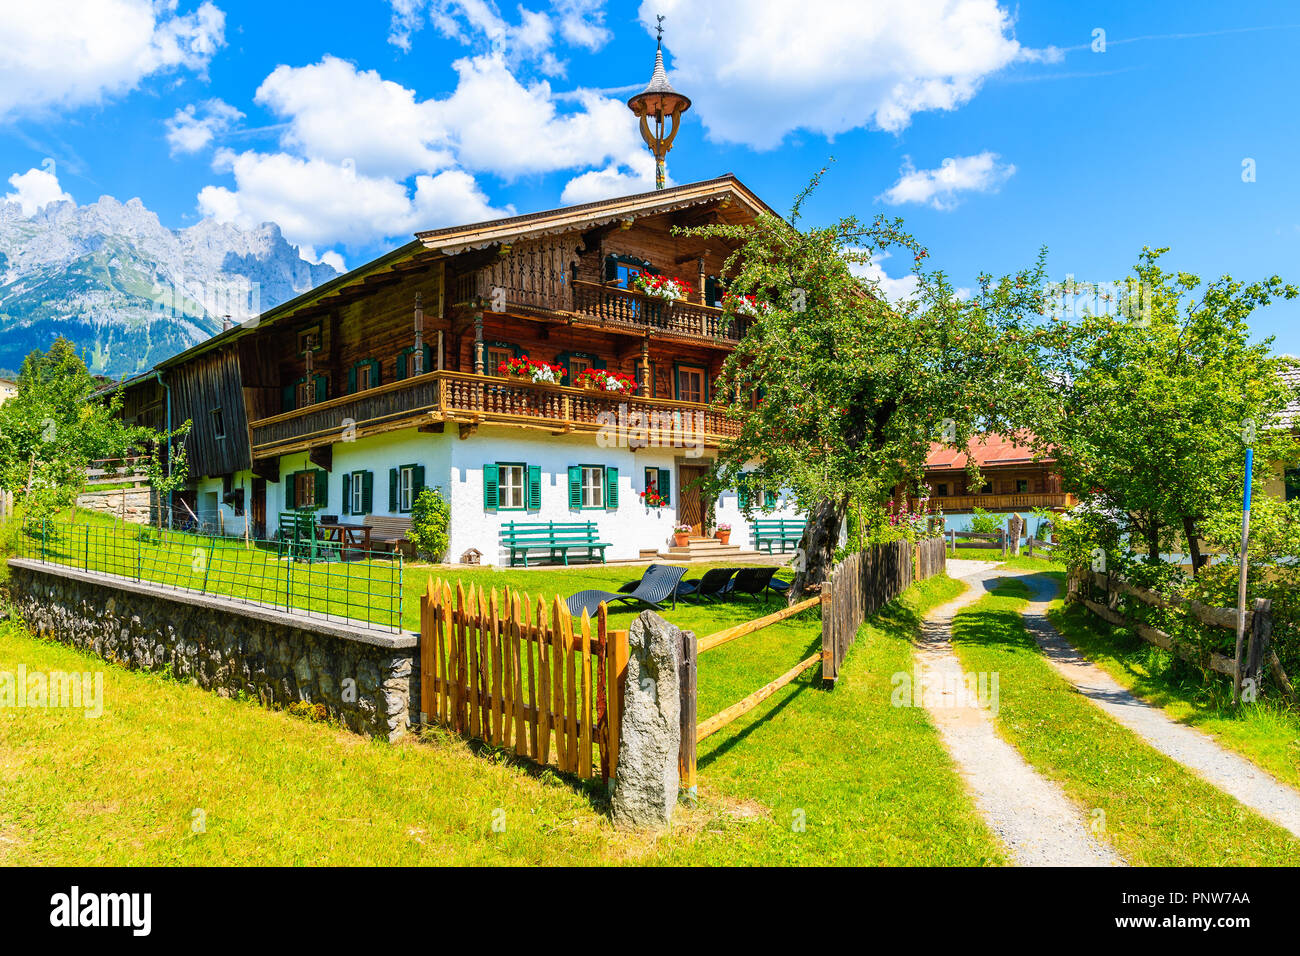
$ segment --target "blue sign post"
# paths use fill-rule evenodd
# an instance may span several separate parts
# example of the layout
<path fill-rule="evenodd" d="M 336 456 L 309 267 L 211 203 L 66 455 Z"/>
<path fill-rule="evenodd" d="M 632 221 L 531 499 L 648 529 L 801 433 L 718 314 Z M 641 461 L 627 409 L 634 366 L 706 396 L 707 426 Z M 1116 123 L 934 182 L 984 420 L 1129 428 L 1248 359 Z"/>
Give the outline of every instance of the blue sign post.
<path fill-rule="evenodd" d="M 1246 450 L 1244 486 L 1243 491 L 1243 511 L 1240 556 L 1237 626 L 1233 676 L 1233 699 L 1236 703 L 1240 697 L 1242 682 L 1242 668 L 1241 663 L 1245 626 L 1245 611 L 1247 580 L 1247 559 L 1250 517 L 1252 472 L 1253 468 L 1253 447 Z"/>

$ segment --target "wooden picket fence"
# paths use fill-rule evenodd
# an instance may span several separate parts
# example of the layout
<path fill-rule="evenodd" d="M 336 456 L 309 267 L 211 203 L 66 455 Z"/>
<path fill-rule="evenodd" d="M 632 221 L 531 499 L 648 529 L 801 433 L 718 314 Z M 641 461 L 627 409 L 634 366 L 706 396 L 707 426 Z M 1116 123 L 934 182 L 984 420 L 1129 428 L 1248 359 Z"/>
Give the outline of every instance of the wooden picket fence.
<path fill-rule="evenodd" d="M 421 716 L 423 724 L 437 723 L 457 733 L 478 738 L 544 765 L 553 763 L 560 770 L 585 778 L 611 779 L 617 765 L 623 685 L 628 659 L 627 630 L 609 629 L 603 604 L 594 623 L 586 613 L 576 623 L 557 595 L 549 607 L 539 595 L 534 605 L 527 594 L 507 588 L 503 593 L 457 584 L 454 595 L 448 583 L 430 580 L 421 601 Z"/>
<path fill-rule="evenodd" d="M 866 550 L 849 555 L 833 569 L 831 579 L 822 591 L 822 676 L 825 683 L 833 684 L 838 676 L 841 664 L 862 623 L 878 609 L 896 597 L 913 583 L 944 572 L 946 565 L 946 546 L 943 537 L 931 537 L 914 545 L 902 540 L 873 546 Z"/>

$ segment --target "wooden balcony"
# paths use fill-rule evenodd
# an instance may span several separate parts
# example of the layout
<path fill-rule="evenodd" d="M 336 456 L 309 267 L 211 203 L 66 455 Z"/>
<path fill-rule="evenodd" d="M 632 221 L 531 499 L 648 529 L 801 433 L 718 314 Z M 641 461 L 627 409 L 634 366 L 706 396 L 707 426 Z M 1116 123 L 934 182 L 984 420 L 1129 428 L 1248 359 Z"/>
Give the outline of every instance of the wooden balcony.
<path fill-rule="evenodd" d="M 1078 501 L 1073 495 L 1062 493 L 1024 493 L 1022 494 L 986 494 L 934 497 L 930 499 L 931 506 L 941 508 L 946 513 L 952 513 L 970 511 L 977 507 L 987 511 L 1029 511 L 1035 508 L 1058 509 L 1066 509 L 1074 506 Z"/>
<path fill-rule="evenodd" d="M 629 396 L 588 389 L 533 383 L 516 379 L 445 371 L 433 372 L 252 422 L 249 429 L 255 459 L 291 453 L 403 428 L 415 427 L 439 431 L 452 422 L 463 439 L 480 425 L 503 425 L 544 430 L 553 434 L 594 433 L 616 427 L 624 430 L 612 439 L 621 444 L 679 447 L 714 446 L 739 432 L 738 423 L 729 420 L 722 409 L 703 404 Z"/>
<path fill-rule="evenodd" d="M 686 300 L 668 301 L 623 288 L 582 280 L 556 279 L 549 271 L 543 270 L 536 274 L 510 275 L 499 287 L 505 290 L 505 311 L 514 314 L 544 314 L 563 321 L 638 334 L 649 332 L 659 337 L 675 337 L 690 341 L 736 345 L 751 321 L 744 316 L 729 316 L 718 308 Z M 463 305 L 475 302 L 491 302 L 498 277 L 494 271 L 481 270 L 458 276 L 452 288 L 452 302 Z"/>

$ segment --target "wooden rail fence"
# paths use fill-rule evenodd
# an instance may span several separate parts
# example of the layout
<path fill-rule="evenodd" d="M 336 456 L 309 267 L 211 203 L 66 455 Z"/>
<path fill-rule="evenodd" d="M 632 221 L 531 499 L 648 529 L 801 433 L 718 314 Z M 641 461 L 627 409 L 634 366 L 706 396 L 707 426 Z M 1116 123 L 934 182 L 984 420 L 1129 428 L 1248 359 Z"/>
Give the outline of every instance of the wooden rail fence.
<path fill-rule="evenodd" d="M 542 765 L 550 764 L 553 751 L 557 768 L 584 778 L 611 779 L 617 764 L 623 689 L 628 657 L 627 631 L 608 628 L 604 605 L 593 622 L 586 613 L 576 623 L 557 595 L 549 605 L 539 596 L 534 605 L 527 594 L 508 589 L 503 594 L 458 584 L 454 596 L 446 582 L 430 580 L 421 601 L 421 722 L 438 723 L 452 731 L 507 748 Z"/>
<path fill-rule="evenodd" d="M 513 590 L 466 589 L 430 579 L 421 600 L 421 721 L 507 748 L 544 766 L 553 760 L 558 769 L 586 778 L 612 779 L 616 770 L 628 659 L 628 631 L 609 628 L 605 604 L 600 606 L 594 622 L 586 612 L 575 622 L 558 595 L 550 602 Z M 825 684 L 831 684 L 861 622 L 915 581 L 943 572 L 945 565 L 944 539 L 935 536 L 914 547 L 907 542 L 895 542 L 852 555 L 838 566 L 823 593 L 764 616 L 699 638 L 683 630 L 679 649 L 681 721 L 679 772 L 682 789 L 692 793 L 696 786 L 696 745 L 760 704 L 820 661 Z M 697 714 L 699 656 L 819 606 L 821 610 L 822 648 L 767 684 L 701 722 Z"/>
<path fill-rule="evenodd" d="M 1212 607 L 1193 600 L 1162 594 L 1133 584 L 1115 575 L 1079 569 L 1072 572 L 1067 585 L 1068 599 L 1078 601 L 1099 617 L 1114 625 L 1132 630 L 1149 643 L 1169 651 L 1197 665 L 1233 678 L 1239 666 L 1242 679 L 1258 679 L 1266 666 L 1282 691 L 1296 703 L 1300 701 L 1276 653 L 1270 646 L 1272 630 L 1272 604 L 1270 599 L 1257 598 L 1246 614 L 1245 626 L 1248 637 L 1240 661 L 1216 652 L 1198 652 L 1167 633 L 1121 613 L 1118 608 L 1120 596 L 1129 596 L 1148 606 L 1179 610 L 1199 624 L 1235 632 L 1237 625 L 1237 609 Z"/>
<path fill-rule="evenodd" d="M 946 567 L 945 541 L 942 537 L 925 538 L 915 546 L 904 540 L 880 545 L 848 556 L 833 570 L 830 582 L 822 590 L 823 680 L 830 685 L 837 679 L 842 661 L 863 622 L 913 583 L 943 572 Z"/>

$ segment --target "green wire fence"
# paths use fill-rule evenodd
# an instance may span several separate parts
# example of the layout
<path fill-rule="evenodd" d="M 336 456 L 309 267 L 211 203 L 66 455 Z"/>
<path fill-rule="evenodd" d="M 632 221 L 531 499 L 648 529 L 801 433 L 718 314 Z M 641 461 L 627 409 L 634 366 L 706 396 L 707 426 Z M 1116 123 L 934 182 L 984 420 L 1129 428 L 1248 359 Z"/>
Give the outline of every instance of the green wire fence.
<path fill-rule="evenodd" d="M 152 526 L 123 524 L 110 527 L 89 522 L 77 524 L 45 518 L 24 520 L 17 556 L 46 563 L 116 576 L 175 589 L 225 597 L 243 603 L 392 631 L 401 629 L 403 561 L 400 552 L 367 550 L 321 538 L 305 520 L 277 539 L 251 539 L 166 530 Z"/>

